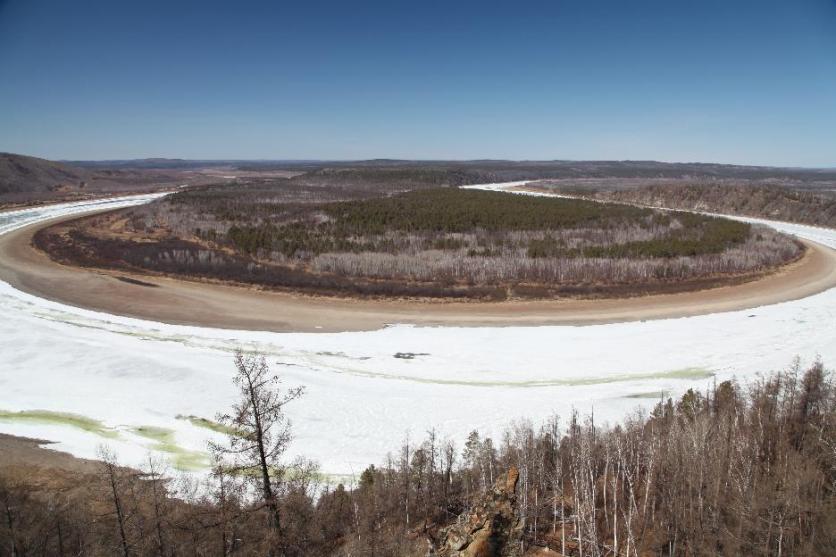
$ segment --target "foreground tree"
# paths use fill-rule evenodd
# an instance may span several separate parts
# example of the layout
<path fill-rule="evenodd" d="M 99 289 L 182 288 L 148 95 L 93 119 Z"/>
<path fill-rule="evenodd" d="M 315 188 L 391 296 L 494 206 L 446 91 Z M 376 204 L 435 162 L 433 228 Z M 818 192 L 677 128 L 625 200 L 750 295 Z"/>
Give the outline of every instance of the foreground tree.
<path fill-rule="evenodd" d="M 367 467 L 354 487 L 320 485 L 323 476 L 314 464 L 301 458 L 284 466 L 278 461 L 290 438 L 281 405 L 302 393 L 278 391 L 262 359 L 239 356 L 238 384 L 243 396 L 225 424 L 237 436 L 220 451 L 207 484 L 187 475 L 176 479 L 176 496 L 164 471 L 152 460 L 143 472 L 120 467 L 110 453 L 101 453 L 102 465 L 75 463 L 72 469 L 15 464 L 0 447 L 0 555 L 120 555 L 124 557 L 190 555 L 255 555 L 359 557 L 398 557 L 426 555 L 428 542 L 443 556 L 469 540 L 468 551 L 487 544 L 516 551 L 552 549 L 571 557 L 696 556 L 700 555 L 803 556 L 836 555 L 836 380 L 819 362 L 760 378 L 743 387 L 731 381 L 658 402 L 651 412 L 637 410 L 611 427 L 573 413 L 562 428 L 555 416 L 539 427 L 525 419 L 509 426 L 496 444 L 483 433 L 473 432 L 455 466 L 456 450 L 431 430 L 424 439 L 412 438 L 380 465 Z M 503 477 L 510 470 L 517 470 L 511 491 Z"/>
<path fill-rule="evenodd" d="M 282 526 L 279 508 L 278 493 L 284 472 L 281 459 L 291 439 L 291 427 L 284 410 L 285 405 L 301 396 L 305 390 L 302 386 L 281 391 L 279 377 L 271 373 L 264 356 L 248 355 L 239 350 L 235 354 L 236 375 L 233 380 L 239 391 L 239 399 L 234 405 L 231 413 L 218 416 L 218 421 L 229 430 L 229 445 L 212 444 L 212 449 L 221 458 L 231 458 L 228 472 L 255 480 L 264 506 L 268 510 L 270 524 L 275 536 L 276 546 L 281 544 Z"/>
<path fill-rule="evenodd" d="M 126 497 L 126 492 L 131 491 L 130 486 L 132 482 L 131 474 L 119 466 L 114 452 L 108 446 L 99 446 L 98 451 L 98 456 L 102 463 L 102 477 L 106 486 L 106 496 L 112 509 L 111 513 L 115 520 L 118 528 L 120 553 L 125 557 L 130 556 L 132 544 L 128 536 L 129 526 L 132 516 Z"/>

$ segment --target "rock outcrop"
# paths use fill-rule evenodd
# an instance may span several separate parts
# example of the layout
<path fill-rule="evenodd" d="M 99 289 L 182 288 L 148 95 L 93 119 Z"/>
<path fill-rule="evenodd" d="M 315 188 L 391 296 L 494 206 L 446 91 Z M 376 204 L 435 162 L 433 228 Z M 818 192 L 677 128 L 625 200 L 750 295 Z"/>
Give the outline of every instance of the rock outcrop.
<path fill-rule="evenodd" d="M 494 486 L 479 503 L 468 512 L 461 515 L 455 523 L 441 531 L 435 549 L 430 551 L 430 555 L 441 557 L 519 557 L 523 554 L 522 547 L 523 522 L 517 515 L 515 491 L 519 475 L 518 469 L 512 467 L 504 477 L 500 477 Z"/>

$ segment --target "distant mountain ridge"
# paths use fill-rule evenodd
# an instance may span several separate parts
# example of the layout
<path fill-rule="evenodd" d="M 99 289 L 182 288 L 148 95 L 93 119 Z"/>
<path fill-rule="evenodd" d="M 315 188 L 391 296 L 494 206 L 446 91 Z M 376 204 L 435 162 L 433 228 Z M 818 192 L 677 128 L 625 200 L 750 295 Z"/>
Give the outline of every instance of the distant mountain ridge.
<path fill-rule="evenodd" d="M 132 160 L 89 161 L 62 161 L 75 167 L 93 169 L 176 169 L 181 170 L 217 167 L 230 167 L 242 170 L 263 170 L 280 169 L 313 170 L 364 168 L 369 169 L 390 167 L 421 169 L 429 168 L 462 171 L 477 171 L 502 179 L 513 180 L 547 178 L 601 178 L 608 177 L 631 178 L 686 178 L 789 179 L 803 181 L 836 180 L 836 169 L 791 167 L 777 167 L 691 162 L 680 163 L 622 160 L 579 161 L 563 160 L 537 161 L 530 160 L 516 161 L 496 159 L 466 160 L 421 160 L 377 159 L 348 161 L 344 160 L 289 160 L 249 159 L 191 160 L 185 159 L 147 158 Z"/>
<path fill-rule="evenodd" d="M 766 167 L 707 163 L 671 163 L 651 161 L 523 161 L 487 160 L 450 161 L 378 159 L 353 161 L 301 160 L 197 160 L 158 158 L 100 161 L 54 161 L 18 154 L 0 153 L 0 204 L 4 206 L 72 199 L 97 195 L 145 191 L 155 188 L 218 181 L 218 171 L 228 174 L 270 172 L 289 170 L 299 174 L 294 181 L 311 185 L 346 185 L 394 183 L 401 186 L 412 184 L 459 185 L 479 183 L 545 179 L 574 181 L 603 180 L 629 181 L 662 180 L 717 183 L 750 183 L 758 185 L 777 185 L 830 192 L 836 189 L 836 169 L 818 169 Z"/>

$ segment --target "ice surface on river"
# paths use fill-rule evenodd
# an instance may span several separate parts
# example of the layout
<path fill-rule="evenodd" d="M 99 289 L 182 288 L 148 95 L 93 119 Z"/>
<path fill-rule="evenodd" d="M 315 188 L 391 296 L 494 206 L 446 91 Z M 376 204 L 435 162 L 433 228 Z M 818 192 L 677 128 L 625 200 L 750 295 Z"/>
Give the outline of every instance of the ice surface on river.
<path fill-rule="evenodd" d="M 494 327 L 477 328 L 393 326 L 370 332 L 286 334 L 175 326 L 88 311 L 37 298 L 0 283 L 0 411 L 42 410 L 83 415 L 119 432 L 111 438 L 68 425 L 0 418 L 0 431 L 58 441 L 57 447 L 79 456 L 93 457 L 98 444 L 105 442 L 117 451 L 123 463 L 138 465 L 156 443 L 131 431 L 145 425 L 170 428 L 182 450 L 203 451 L 211 432 L 176 417 L 190 415 L 209 418 L 228 407 L 233 398 L 231 350 L 239 346 L 262 350 L 288 385 L 305 384 L 308 393 L 290 408 L 296 435 L 291 451 L 318 460 L 328 473 L 357 473 L 396 449 L 407 431 L 415 439 L 432 427 L 460 442 L 472 428 L 496 433 L 510 421 L 524 416 L 537 422 L 554 412 L 566 416 L 573 406 L 584 413 L 594 407 L 596 420 L 616 420 L 636 407 L 653 405 L 655 399 L 635 397 L 665 390 L 675 396 L 691 386 L 701 388 L 734 375 L 742 381 L 754 374 L 787 367 L 797 354 L 807 364 L 819 354 L 831 367 L 836 360 L 836 289 L 801 300 L 747 310 L 687 318 L 588 326 Z M 0 214 L 0 233 L 43 219 L 101 207 L 113 207 L 149 201 L 150 195 L 117 200 L 68 204 Z M 836 247 L 835 230 L 772 222 L 775 228 Z"/>

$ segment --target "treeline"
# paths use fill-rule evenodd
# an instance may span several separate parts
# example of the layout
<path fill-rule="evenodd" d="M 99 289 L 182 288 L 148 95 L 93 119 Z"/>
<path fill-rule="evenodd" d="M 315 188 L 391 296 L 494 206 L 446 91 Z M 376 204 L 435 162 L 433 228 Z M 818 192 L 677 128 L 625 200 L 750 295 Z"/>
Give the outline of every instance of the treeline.
<path fill-rule="evenodd" d="M 820 226 L 836 227 L 836 198 L 816 193 L 794 190 L 787 187 L 760 185 L 708 184 L 672 185 L 655 185 L 632 189 L 598 192 L 594 194 L 597 199 L 625 202 L 651 206 L 662 206 L 678 209 L 692 210 L 741 215 L 787 221 Z"/>
<path fill-rule="evenodd" d="M 405 177 L 414 180 L 419 176 L 448 173 L 451 177 L 462 176 L 461 184 L 488 183 L 525 180 L 550 179 L 653 179 L 659 178 L 689 180 L 755 180 L 802 184 L 832 184 L 836 178 L 836 173 L 831 169 L 782 168 L 704 163 L 667 163 L 654 161 L 528 161 L 488 160 L 460 161 L 420 161 L 380 159 L 365 161 L 318 163 L 312 162 L 300 163 L 240 162 L 236 166 L 244 170 L 288 169 L 307 172 L 307 176 L 332 184 L 362 176 L 362 182 L 375 181 L 375 177 L 391 173 L 392 178 Z"/>
<path fill-rule="evenodd" d="M 389 297 L 503 300 L 508 298 L 537 299 L 568 296 L 579 297 L 624 296 L 654 293 L 669 293 L 716 286 L 731 280 L 746 280 L 798 257 L 803 251 L 801 245 L 786 237 L 763 228 L 744 242 L 720 253 L 674 257 L 599 257 L 594 242 L 605 241 L 611 246 L 642 246 L 663 250 L 672 249 L 663 245 L 655 248 L 652 239 L 659 229 L 636 226 L 614 231 L 591 230 L 550 233 L 515 232 L 508 242 L 468 234 L 435 238 L 411 234 L 383 240 L 385 251 L 350 251 L 312 255 L 303 259 L 291 258 L 278 253 L 240 253 L 224 247 L 221 242 L 188 240 L 172 237 L 125 239 L 124 235 L 111 237 L 97 228 L 77 224 L 37 231 L 33 243 L 54 259 L 69 264 L 260 285 L 268 288 L 322 295 L 370 297 Z M 282 242 L 293 242 L 292 235 Z"/>
<path fill-rule="evenodd" d="M 595 228 L 616 226 L 626 220 L 637 220 L 643 217 L 653 217 L 653 211 L 622 205 L 604 205 L 587 201 L 525 196 L 510 196 L 506 193 L 455 188 L 436 188 L 408 192 L 400 195 L 322 206 L 322 210 L 336 221 L 334 226 L 346 234 L 377 234 L 390 230 L 406 232 L 423 232 L 428 231 L 448 233 L 464 232 L 479 229 L 491 231 L 556 229 L 589 227 Z"/>
<path fill-rule="evenodd" d="M 195 214 L 206 213 L 224 221 L 243 223 L 272 219 L 293 210 L 286 205 L 344 201 L 386 196 L 414 190 L 454 186 L 491 181 L 493 175 L 476 170 L 463 170 L 452 168 L 408 167 L 350 167 L 318 168 L 290 178 L 267 177 L 238 180 L 232 183 L 192 188 L 178 192 L 157 203 L 157 207 L 165 205 L 187 208 L 189 213 Z"/>
<path fill-rule="evenodd" d="M 430 187 L 453 186 L 491 182 L 496 181 L 497 174 L 489 169 L 476 167 L 415 166 L 407 164 L 400 165 L 329 167 L 314 170 L 293 178 L 295 184 L 310 186 L 322 186 L 369 190 L 374 190 L 381 193 L 389 193 Z"/>
<path fill-rule="evenodd" d="M 496 440 L 474 431 L 461 446 L 431 430 L 422 440 L 407 440 L 378 466 L 369 466 L 352 485 L 323 484 L 315 466 L 303 460 L 288 466 L 280 458 L 291 437 L 282 407 L 302 392 L 276 389 L 258 359 L 238 358 L 241 402 L 225 420 L 239 432 L 217 455 L 214 471 L 204 483 L 170 480 L 153 460 L 143 472 L 121 468 L 106 454 L 99 475 L 65 483 L 28 481 L 26 476 L 0 476 L 0 548 L 13 555 L 325 555 L 386 556 L 423 555 L 440 541 L 442 527 L 465 523 L 474 503 L 491 498 L 489 487 L 511 467 L 520 472 L 512 507 L 520 526 L 506 555 L 522 555 L 525 550 L 547 547 L 564 555 L 832 555 L 836 550 L 836 384 L 820 362 L 762 378 L 745 387 L 726 381 L 703 392 L 690 390 L 678 400 L 661 400 L 649 414 L 639 411 L 612 426 L 573 414 L 564 422 L 555 417 L 537 426 L 526 420 L 511 425 Z M 266 427 L 267 436 L 260 458 L 256 432 Z M 510 540 L 495 540 L 497 547 Z"/>
<path fill-rule="evenodd" d="M 829 555 L 836 551 L 836 392 L 831 377 L 818 362 L 802 373 L 798 368 L 762 379 L 746 388 L 727 381 L 703 393 L 688 391 L 681 399 L 660 402 L 649 415 L 639 412 L 613 427 L 574 414 L 563 424 L 556 417 L 537 427 L 526 421 L 511 425 L 497 442 L 473 432 L 458 457 L 449 444 L 439 444 L 433 432 L 419 445 L 406 444 L 382 469 L 368 469 L 364 474 L 372 511 L 372 531 L 398 530 L 414 523 L 432 539 L 435 524 L 448 522 L 503 472 L 514 466 L 521 473 L 517 493 L 518 512 L 525 525 L 522 544 L 529 547 L 548 547 L 565 555 Z"/>
<path fill-rule="evenodd" d="M 253 223 L 298 215 L 306 205 L 368 198 L 380 194 L 375 188 L 346 187 L 324 185 L 320 186 L 299 184 L 288 178 L 273 178 L 261 180 L 252 179 L 244 183 L 217 185 L 190 188 L 173 194 L 146 206 L 137 207 L 129 212 L 135 218 L 176 216 L 190 221 L 208 219 L 215 221 L 234 223 Z M 194 223 L 190 222 L 183 230 L 192 231 Z"/>
<path fill-rule="evenodd" d="M 442 252 L 420 252 L 416 254 L 362 253 L 327 253 L 314 257 L 309 264 L 312 270 L 334 276 L 382 279 L 397 277 L 408 280 L 473 285 L 499 285 L 507 287 L 512 296 L 539 298 L 562 296 L 590 296 L 603 295 L 628 296 L 643 293 L 684 291 L 696 288 L 705 288 L 735 280 L 745 280 L 757 277 L 761 273 L 793 260 L 803 253 L 801 245 L 784 236 L 765 231 L 739 245 L 718 254 L 706 254 L 696 257 L 622 258 L 586 257 L 581 255 L 533 257 L 524 250 L 474 248 Z"/>
<path fill-rule="evenodd" d="M 318 193 L 306 188 L 288 188 L 272 194 L 260 188 L 231 189 L 227 187 L 194 190 L 180 193 L 157 203 L 172 205 L 173 212 L 160 208 L 155 216 L 158 225 L 188 230 L 204 240 L 227 243 L 239 251 L 250 255 L 277 253 L 287 257 L 301 257 L 338 252 L 399 252 L 415 243 L 411 237 L 405 242 L 397 236 L 421 236 L 420 249 L 455 250 L 464 247 L 527 247 L 533 257 L 555 255 L 563 257 L 671 257 L 720 252 L 747 239 L 750 232 L 749 224 L 685 213 L 670 214 L 618 204 L 604 205 L 583 200 L 555 199 L 452 188 L 434 188 L 407 192 L 392 196 L 366 198 L 347 201 L 315 202 Z M 567 249 L 555 243 L 551 250 L 544 247 L 545 238 L 538 241 L 512 236 L 511 232 L 563 232 L 582 240 L 599 231 L 595 248 L 589 251 Z M 631 227 L 652 232 L 622 248 L 610 247 Z M 134 209 L 132 218 L 139 230 L 146 228 L 143 209 Z M 221 224 L 222 230 L 205 222 L 200 213 L 207 213 Z M 475 241 L 464 241 L 462 234 L 476 235 Z M 186 219 L 191 225 L 176 224 Z M 485 254 L 483 250 L 471 254 Z"/>
<path fill-rule="evenodd" d="M 303 259 L 326 253 L 352 253 L 373 252 L 408 254 L 417 250 L 466 251 L 468 256 L 491 256 L 511 249 L 524 248 L 529 257 L 648 258 L 668 258 L 718 253 L 745 242 L 752 230 L 749 224 L 685 213 L 672 215 L 625 205 L 604 205 L 583 200 L 551 199 L 529 196 L 510 196 L 504 193 L 446 188 L 412 191 L 394 196 L 311 205 L 273 207 L 273 219 L 254 219 L 251 211 L 247 217 L 231 220 L 225 236 L 212 229 L 197 229 L 194 234 L 205 240 L 229 244 L 239 252 L 265 257 L 276 254 L 289 258 Z"/>
<path fill-rule="evenodd" d="M 726 280 L 746 280 L 800 257 L 804 248 L 789 237 L 744 223 L 686 213 L 672 213 L 630 206 L 449 188 L 428 188 L 384 197 L 333 189 L 321 193 L 311 186 L 278 187 L 252 184 L 192 189 L 152 204 L 37 233 L 35 244 L 62 261 L 244 283 L 328 295 L 467 298 L 480 299 L 622 296 L 710 287 Z"/>
<path fill-rule="evenodd" d="M 675 217 L 676 226 L 671 229 L 664 235 L 657 235 L 645 239 L 606 243 L 601 245 L 591 245 L 579 248 L 566 249 L 566 242 L 555 241 L 551 235 L 538 242 L 529 242 L 528 252 L 530 257 L 546 257 L 551 256 L 601 258 L 661 258 L 694 257 L 706 254 L 717 254 L 744 243 L 749 238 L 751 231 L 751 224 L 719 218 L 711 218 L 689 213 L 677 213 Z M 660 221 L 670 223 L 672 217 L 664 214 L 654 218 Z"/>
<path fill-rule="evenodd" d="M 42 229 L 33 236 L 33 244 L 58 262 L 94 268 L 105 268 L 133 272 L 137 271 L 248 284 L 255 284 L 274 289 L 330 296 L 436 298 L 488 300 L 505 300 L 509 294 L 506 288 L 497 286 L 458 285 L 451 281 L 416 282 L 396 280 L 358 280 L 341 273 L 314 273 L 288 265 L 274 265 L 258 262 L 248 257 L 228 253 L 192 242 L 174 238 L 164 238 L 155 242 L 126 240 L 118 238 L 103 238 L 75 229 L 65 234 L 51 229 Z"/>
<path fill-rule="evenodd" d="M 277 252 L 289 257 L 336 252 L 358 252 L 375 251 L 391 253 L 401 252 L 419 237 L 421 249 L 459 249 L 462 239 L 452 236 L 469 233 L 478 235 L 475 243 L 478 247 L 516 245 L 509 233 L 521 231 L 552 231 L 582 229 L 614 231 L 632 225 L 648 229 L 670 226 L 670 218 L 652 211 L 623 205 L 603 205 L 586 201 L 513 196 L 497 192 L 477 191 L 448 188 L 410 191 L 392 197 L 379 197 L 361 200 L 311 205 L 301 211 L 288 207 L 283 216 L 247 226 L 232 223 L 226 238 L 237 250 L 250 254 Z M 695 229 L 711 221 L 702 218 L 687 222 L 686 230 L 677 234 L 694 238 L 703 235 Z M 736 230 L 735 242 L 749 235 L 746 225 Z"/>

